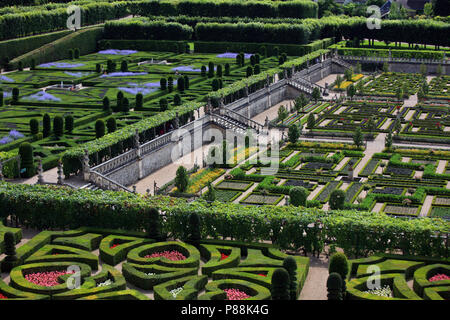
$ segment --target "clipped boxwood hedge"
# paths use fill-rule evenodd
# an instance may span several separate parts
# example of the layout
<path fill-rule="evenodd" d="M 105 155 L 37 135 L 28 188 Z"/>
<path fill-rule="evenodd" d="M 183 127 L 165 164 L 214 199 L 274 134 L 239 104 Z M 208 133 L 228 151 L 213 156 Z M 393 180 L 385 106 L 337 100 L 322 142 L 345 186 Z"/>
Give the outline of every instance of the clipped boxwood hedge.
<path fill-rule="evenodd" d="M 203 289 L 208 282 L 208 278 L 205 274 L 204 276 L 190 276 L 169 281 L 163 284 L 157 285 L 153 288 L 154 292 L 154 296 L 155 300 L 196 300 L 199 292 Z M 179 293 L 177 295 L 175 299 L 170 291 L 174 289 L 180 288 L 181 287 L 184 289 Z"/>

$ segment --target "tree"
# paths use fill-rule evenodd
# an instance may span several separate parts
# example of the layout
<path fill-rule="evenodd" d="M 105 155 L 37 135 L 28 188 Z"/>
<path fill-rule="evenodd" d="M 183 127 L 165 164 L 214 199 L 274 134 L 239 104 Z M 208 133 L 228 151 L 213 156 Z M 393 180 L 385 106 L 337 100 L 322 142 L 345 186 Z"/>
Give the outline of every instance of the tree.
<path fill-rule="evenodd" d="M 255 55 L 251 55 L 250 58 L 250 63 L 252 66 L 256 65 L 256 59 Z"/>
<path fill-rule="evenodd" d="M 294 104 L 294 108 L 295 108 L 297 112 L 303 111 L 305 106 L 308 104 L 308 100 L 302 92 L 295 100 Z"/>
<path fill-rule="evenodd" d="M 335 190 L 333 190 L 330 196 L 329 203 L 330 209 L 333 210 L 340 210 L 344 209 L 345 199 L 345 193 L 343 190 L 337 189 Z"/>
<path fill-rule="evenodd" d="M 358 81 L 360 82 L 357 82 L 356 87 L 357 94 L 362 95 L 364 94 L 364 86 L 362 81 Z"/>
<path fill-rule="evenodd" d="M 30 123 L 30 131 L 32 135 L 37 135 L 39 132 L 39 123 L 37 119 L 31 119 L 29 125 Z"/>
<path fill-rule="evenodd" d="M 208 67 L 208 76 L 209 78 L 213 78 L 214 76 L 214 64 L 213 62 L 209 62 Z"/>
<path fill-rule="evenodd" d="M 341 276 L 342 282 L 342 296 L 345 297 L 346 289 L 346 282 L 345 280 L 349 271 L 348 261 L 346 256 L 345 254 L 340 252 L 335 252 L 330 258 L 328 272 L 329 270 L 329 274 L 333 273 L 337 273 Z"/>
<path fill-rule="evenodd" d="M 402 128 L 401 122 L 400 120 L 396 120 L 394 126 L 394 131 L 398 133 L 396 134 L 399 134 Z"/>
<path fill-rule="evenodd" d="M 156 208 L 151 208 L 149 211 L 148 216 L 149 214 L 147 230 L 147 237 L 154 240 L 159 241 L 163 240 L 163 237 L 161 231 L 161 220 L 159 212 Z"/>
<path fill-rule="evenodd" d="M 122 107 L 124 96 L 123 92 L 121 91 L 120 90 L 117 94 L 117 100 L 116 109 L 113 111 L 118 112 L 122 111 Z"/>
<path fill-rule="evenodd" d="M 122 110 L 120 111 L 127 113 L 130 111 L 130 106 L 128 98 L 123 98 L 122 103 Z"/>
<path fill-rule="evenodd" d="M 143 97 L 142 93 L 138 93 L 136 96 L 136 101 L 135 110 L 139 110 L 143 108 Z"/>
<path fill-rule="evenodd" d="M 246 70 L 246 76 L 247 78 L 252 76 L 253 74 L 253 68 L 250 66 L 248 66 Z"/>
<path fill-rule="evenodd" d="M 423 83 L 421 88 L 422 88 L 424 94 L 427 95 L 429 92 L 429 86 L 426 80 Z"/>
<path fill-rule="evenodd" d="M 358 62 L 356 65 L 355 70 L 356 73 L 360 74 L 362 71 L 362 67 L 361 63 Z"/>
<path fill-rule="evenodd" d="M 223 75 L 223 70 L 222 65 L 218 65 L 217 67 L 217 71 L 216 72 L 217 77 L 221 78 Z"/>
<path fill-rule="evenodd" d="M 4 259 L 1 266 L 2 266 L 2 272 L 10 272 L 14 267 L 18 259 L 16 255 L 15 242 L 15 238 L 13 233 L 11 232 L 6 232 L 4 235 L 4 245 L 6 257 Z"/>
<path fill-rule="evenodd" d="M 259 63 L 258 65 L 257 63 L 254 67 L 253 73 L 256 74 L 254 75 L 260 74 L 261 70 Z"/>
<path fill-rule="evenodd" d="M 283 105 L 279 107 L 278 112 L 278 119 L 281 123 L 282 122 L 287 118 L 288 114 L 287 109 L 283 106 L 285 105 Z"/>
<path fill-rule="evenodd" d="M 65 117 L 65 128 L 66 132 L 71 133 L 73 133 L 72 132 L 74 128 L 74 117 L 71 115 L 69 115 Z"/>
<path fill-rule="evenodd" d="M 105 134 L 105 124 L 103 120 L 99 119 L 100 120 L 97 120 L 95 124 L 96 136 L 97 139 L 103 137 Z"/>
<path fill-rule="evenodd" d="M 312 94 L 312 97 L 316 103 L 317 103 L 317 102 L 321 97 L 321 93 L 319 88 L 318 87 L 314 87 Z"/>
<path fill-rule="evenodd" d="M 346 69 L 344 72 L 344 76 L 347 81 L 351 81 L 353 76 L 353 70 L 351 69 Z"/>
<path fill-rule="evenodd" d="M 201 240 L 201 224 L 199 216 L 194 212 L 189 216 L 188 235 L 188 240 L 192 242 L 196 242 L 200 240 Z"/>
<path fill-rule="evenodd" d="M 43 117 L 43 137 L 45 138 L 49 136 L 51 131 L 51 121 L 50 117 L 46 112 Z"/>
<path fill-rule="evenodd" d="M 352 84 L 347 87 L 347 94 L 350 98 L 351 101 L 353 97 L 356 93 L 356 89 L 354 85 Z"/>
<path fill-rule="evenodd" d="M 400 19 L 406 19 L 408 16 L 408 14 L 405 8 L 400 4 L 392 0 L 390 10 L 388 17 L 388 18 L 393 20 Z"/>
<path fill-rule="evenodd" d="M 404 93 L 402 88 L 401 87 L 397 87 L 396 92 L 396 97 L 398 101 L 404 100 L 403 99 Z"/>
<path fill-rule="evenodd" d="M 105 111 L 109 111 L 110 109 L 110 102 L 109 98 L 105 96 L 103 99 L 103 110 Z"/>
<path fill-rule="evenodd" d="M 433 0 L 432 2 L 434 11 L 434 15 L 437 16 L 446 17 L 450 15 L 450 1 L 448 0 Z"/>
<path fill-rule="evenodd" d="M 20 145 L 19 150 L 20 159 L 21 159 L 20 165 L 22 169 L 25 169 L 21 176 L 24 178 L 29 178 L 35 175 L 35 168 L 33 154 L 33 148 L 31 144 L 27 142 L 25 142 Z"/>
<path fill-rule="evenodd" d="M 389 131 L 386 137 L 385 142 L 385 147 L 389 149 L 390 148 L 392 147 L 393 139 L 392 140 L 392 135 L 391 131 Z"/>
<path fill-rule="evenodd" d="M 425 98 L 425 94 L 423 88 L 419 88 L 417 95 L 419 101 L 421 101 Z"/>
<path fill-rule="evenodd" d="M 290 200 L 290 204 L 296 207 L 301 206 L 305 207 L 306 205 L 307 198 L 309 193 L 304 187 L 296 186 L 291 188 L 289 192 Z"/>
<path fill-rule="evenodd" d="M 216 195 L 215 190 L 211 183 L 212 182 L 208 182 L 207 186 L 208 188 L 207 193 L 205 195 L 205 200 L 211 202 L 215 201 L 216 199 Z"/>
<path fill-rule="evenodd" d="M 274 271 L 274 272 L 272 276 L 271 291 L 272 300 L 289 300 L 290 298 L 290 281 L 288 272 L 283 268 L 279 268 Z"/>
<path fill-rule="evenodd" d="M 297 296 L 297 263 L 293 257 L 291 256 L 287 256 L 283 261 L 283 267 L 285 268 L 289 275 L 290 285 L 289 284 L 290 299 L 292 300 L 296 300 Z"/>
<path fill-rule="evenodd" d="M 167 86 L 167 79 L 165 78 L 161 78 L 160 81 L 160 89 L 162 90 L 166 90 Z"/>
<path fill-rule="evenodd" d="M 385 73 L 389 72 L 389 65 L 386 61 L 385 63 L 384 61 L 382 69 L 384 73 L 385 71 Z"/>
<path fill-rule="evenodd" d="M 343 78 L 339 75 L 336 77 L 335 84 L 338 90 L 339 88 L 340 90 L 341 85 L 343 81 Z"/>
<path fill-rule="evenodd" d="M 367 127 L 370 133 L 374 133 L 372 132 L 376 129 L 376 125 L 374 117 L 373 116 L 368 119 Z"/>
<path fill-rule="evenodd" d="M 175 94 L 174 98 L 174 102 L 173 102 L 175 106 L 177 106 L 181 105 L 182 99 L 181 101 L 181 96 L 179 94 Z"/>
<path fill-rule="evenodd" d="M 167 89 L 168 87 L 168 91 L 170 94 L 173 90 L 173 77 L 168 77 L 168 84 Z"/>
<path fill-rule="evenodd" d="M 207 71 L 206 66 L 203 65 L 201 68 L 201 75 L 202 77 L 206 77 L 206 69 Z"/>
<path fill-rule="evenodd" d="M 427 17 L 428 18 L 432 16 L 433 14 L 433 4 L 429 2 L 430 3 L 425 3 L 424 8 L 424 13 Z M 450 6 L 450 3 L 449 4 Z"/>
<path fill-rule="evenodd" d="M 328 295 L 327 293 L 328 300 L 342 300 L 342 285 L 343 281 L 342 278 L 339 273 L 334 272 L 329 274 L 326 285 L 327 285 L 327 287 Z"/>
<path fill-rule="evenodd" d="M 185 90 L 188 90 L 189 88 L 189 77 L 190 76 L 186 75 L 184 77 L 184 84 Z"/>
<path fill-rule="evenodd" d="M 17 101 L 18 103 L 20 93 L 19 88 L 16 87 L 12 89 L 12 102 L 16 103 Z"/>
<path fill-rule="evenodd" d="M 315 126 L 315 117 L 313 113 L 311 113 L 308 115 L 307 122 L 307 128 L 309 129 L 313 129 Z"/>
<path fill-rule="evenodd" d="M 80 50 L 79 48 L 75 48 L 74 51 L 74 57 L 75 59 L 79 59 L 80 57 Z"/>
<path fill-rule="evenodd" d="M 353 137 L 354 144 L 359 148 L 362 146 L 363 140 L 363 136 L 361 128 L 358 126 L 355 131 Z"/>
<path fill-rule="evenodd" d="M 230 65 L 231 64 L 227 63 L 225 65 L 225 73 L 224 71 L 225 76 L 229 76 L 230 74 Z"/>
<path fill-rule="evenodd" d="M 128 72 L 128 64 L 126 60 L 123 60 L 121 63 L 121 72 Z"/>
<path fill-rule="evenodd" d="M 168 103 L 167 99 L 163 98 L 162 99 L 161 98 L 159 102 L 160 106 L 160 111 L 166 111 L 168 107 Z"/>
<path fill-rule="evenodd" d="M 294 143 L 296 143 L 299 138 L 300 134 L 298 128 L 296 124 L 292 124 L 289 128 L 288 133 L 288 138 L 289 142 Z"/>
<path fill-rule="evenodd" d="M 116 119 L 113 117 L 111 117 L 107 119 L 106 126 L 109 134 L 110 133 L 115 132 L 117 128 L 117 126 Z"/>
<path fill-rule="evenodd" d="M 178 91 L 183 92 L 184 92 L 185 88 L 185 82 L 184 77 L 180 77 L 179 79 L 178 77 L 177 83 L 177 87 Z"/>
<path fill-rule="evenodd" d="M 217 78 L 214 78 L 212 81 L 211 85 L 212 87 L 212 91 L 218 91 L 219 89 L 219 82 Z"/>
<path fill-rule="evenodd" d="M 175 181 L 175 185 L 177 188 L 178 192 L 182 193 L 186 191 L 189 183 L 189 179 L 186 168 L 182 166 L 181 166 L 177 169 L 176 174 Z"/>
<path fill-rule="evenodd" d="M 74 59 L 74 50 L 73 49 L 69 49 L 68 52 L 69 59 L 72 60 Z"/>

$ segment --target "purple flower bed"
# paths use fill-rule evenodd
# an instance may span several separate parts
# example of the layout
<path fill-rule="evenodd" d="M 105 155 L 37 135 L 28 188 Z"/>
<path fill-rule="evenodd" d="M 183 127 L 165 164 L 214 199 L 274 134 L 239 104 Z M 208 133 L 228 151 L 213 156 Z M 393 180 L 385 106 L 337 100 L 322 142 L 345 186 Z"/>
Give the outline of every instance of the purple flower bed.
<path fill-rule="evenodd" d="M 106 74 L 99 77 L 101 78 L 118 77 L 124 77 L 137 76 L 146 75 L 149 73 L 143 72 L 113 72 L 115 73 Z"/>
<path fill-rule="evenodd" d="M 66 73 L 67 75 L 79 78 L 90 75 L 92 73 L 90 72 L 73 72 L 65 71 L 65 75 Z"/>
<path fill-rule="evenodd" d="M 24 136 L 23 134 L 16 130 L 11 130 L 8 136 L 5 136 L 0 139 L 0 145 L 4 145 L 12 142 L 19 139 L 24 138 Z"/>
<path fill-rule="evenodd" d="M 189 72 L 201 72 L 201 69 L 195 69 L 191 66 L 182 66 L 178 67 L 172 68 L 172 71 Z"/>
<path fill-rule="evenodd" d="M 22 98 L 26 100 L 43 101 L 61 101 L 61 99 L 54 96 L 46 92 L 42 91 L 41 91 L 37 93 L 29 96 L 24 97 Z"/>
<path fill-rule="evenodd" d="M 39 65 L 39 67 L 44 68 L 53 68 L 51 67 L 58 68 L 75 68 L 85 66 L 85 64 L 80 63 L 76 64 L 66 63 L 61 63 L 53 62 L 51 63 L 47 63 Z"/>
<path fill-rule="evenodd" d="M 9 82 L 14 82 L 16 81 L 6 76 L 2 75 L 0 75 L 0 81 Z"/>
<path fill-rule="evenodd" d="M 225 52 L 225 53 L 220 54 L 215 57 L 220 58 L 224 58 L 235 59 L 238 54 L 238 53 L 229 52 Z M 244 58 L 249 60 L 252 54 L 246 53 L 244 53 Z"/>
<path fill-rule="evenodd" d="M 3 97 L 6 98 L 10 97 L 13 95 L 11 94 L 13 93 L 9 92 L 4 91 L 3 93 Z"/>
<path fill-rule="evenodd" d="M 118 89 L 122 91 L 133 95 L 137 95 L 139 93 L 143 94 L 141 95 L 146 95 L 151 93 L 152 92 L 157 91 L 157 89 L 153 88 L 154 89 L 139 87 L 119 87 Z"/>
<path fill-rule="evenodd" d="M 132 50 L 124 50 L 110 49 L 108 50 L 103 50 L 98 52 L 98 54 L 109 55 L 129 55 L 133 54 L 138 53 L 138 51 Z"/>

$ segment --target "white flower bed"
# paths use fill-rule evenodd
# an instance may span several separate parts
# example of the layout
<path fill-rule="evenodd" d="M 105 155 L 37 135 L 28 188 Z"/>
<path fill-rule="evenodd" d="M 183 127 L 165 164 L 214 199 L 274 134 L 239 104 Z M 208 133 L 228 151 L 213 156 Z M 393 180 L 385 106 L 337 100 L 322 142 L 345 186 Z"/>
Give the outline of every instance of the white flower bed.
<path fill-rule="evenodd" d="M 109 278 L 108 280 L 107 280 L 104 282 L 98 284 L 97 287 L 102 287 L 110 285 L 113 283 Z"/>
<path fill-rule="evenodd" d="M 181 287 L 174 289 L 169 292 L 172 294 L 173 298 L 176 298 L 177 296 L 183 289 L 184 288 Z"/>
<path fill-rule="evenodd" d="M 378 296 L 391 298 L 393 297 L 392 293 L 392 289 L 387 285 L 385 287 L 372 289 L 364 292 L 365 293 L 376 295 Z"/>

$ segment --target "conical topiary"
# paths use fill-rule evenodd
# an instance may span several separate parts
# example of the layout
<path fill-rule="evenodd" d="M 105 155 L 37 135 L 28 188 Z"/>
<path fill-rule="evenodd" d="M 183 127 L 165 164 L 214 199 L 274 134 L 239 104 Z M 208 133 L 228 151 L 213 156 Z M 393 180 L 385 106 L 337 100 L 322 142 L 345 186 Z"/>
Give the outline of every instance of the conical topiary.
<path fill-rule="evenodd" d="M 331 272 L 327 280 L 327 284 L 328 295 L 327 293 L 328 300 L 342 300 L 342 282 L 343 284 L 342 278 L 339 273 L 333 272 L 332 274 Z"/>
<path fill-rule="evenodd" d="M 290 281 L 288 272 L 283 268 L 279 268 L 274 271 L 274 272 L 272 276 L 272 285 L 271 290 L 272 300 L 289 300 L 290 298 L 289 288 L 290 286 Z"/>

